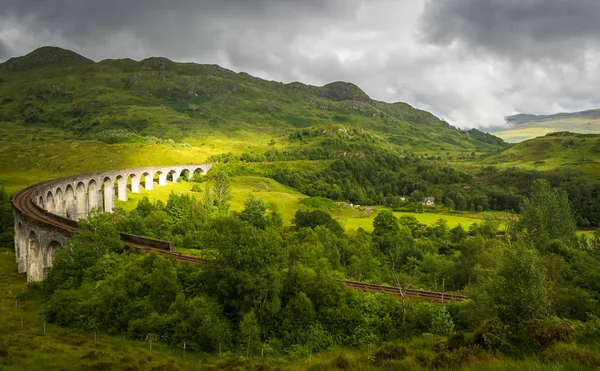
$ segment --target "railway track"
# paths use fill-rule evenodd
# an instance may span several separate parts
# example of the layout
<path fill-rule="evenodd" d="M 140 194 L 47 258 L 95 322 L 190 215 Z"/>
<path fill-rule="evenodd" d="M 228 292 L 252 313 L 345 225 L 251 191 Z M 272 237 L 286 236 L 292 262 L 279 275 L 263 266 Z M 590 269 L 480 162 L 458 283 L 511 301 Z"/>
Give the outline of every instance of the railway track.
<path fill-rule="evenodd" d="M 436 292 L 423 290 L 407 289 L 402 290 L 406 296 L 412 298 L 420 298 L 431 301 L 446 303 L 452 300 L 460 301 L 469 299 L 468 297 L 463 295 L 440 292 Z M 342 281 L 345 285 L 358 291 L 377 292 L 383 292 L 398 296 L 401 296 L 400 289 L 396 287 L 376 284 L 361 282 L 345 280 Z"/>
<path fill-rule="evenodd" d="M 26 188 L 17 193 L 13 199 L 13 205 L 25 215 L 39 222 L 44 223 L 71 233 L 84 233 L 85 231 L 77 226 L 77 222 L 46 211 L 33 202 L 33 196 L 39 187 L 43 186 L 46 182 L 42 182 Z M 168 250 L 130 241 L 122 238 L 124 245 L 147 252 L 154 252 L 161 256 L 170 257 L 177 261 L 200 265 L 204 264 L 205 260 L 200 258 L 182 255 L 181 253 Z M 459 301 L 468 299 L 468 296 L 441 292 L 435 292 L 423 290 L 405 289 L 404 293 L 407 297 L 416 298 L 443 303 L 453 300 Z M 396 287 L 362 282 L 346 280 L 340 280 L 340 282 L 348 287 L 358 291 L 373 292 L 383 292 L 398 296 L 401 296 L 400 290 Z M 145 237 L 139 237 L 142 241 Z"/>

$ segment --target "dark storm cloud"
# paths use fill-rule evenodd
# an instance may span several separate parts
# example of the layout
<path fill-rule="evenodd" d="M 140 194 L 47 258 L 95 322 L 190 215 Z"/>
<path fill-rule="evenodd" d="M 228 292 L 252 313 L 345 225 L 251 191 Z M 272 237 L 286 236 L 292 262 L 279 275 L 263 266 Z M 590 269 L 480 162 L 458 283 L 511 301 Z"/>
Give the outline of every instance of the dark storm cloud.
<path fill-rule="evenodd" d="M 428 2 L 423 15 L 421 30 L 428 41 L 439 44 L 450 44 L 454 41 L 462 41 L 470 46 L 494 52 L 498 54 L 518 59 L 529 58 L 546 58 L 569 59 L 591 46 L 598 46 L 600 35 L 600 1 L 596 0 L 437 0 Z"/>
<path fill-rule="evenodd" d="M 281 38 L 292 38 L 300 27 L 313 26 L 329 18 L 344 14 L 351 8 L 350 3 L 342 0 L 306 0 L 302 1 L 286 0 L 145 0 L 113 0 L 93 1 L 71 0 L 42 1 L 36 0 L 0 0 L 0 8 L 5 18 L 18 19 L 21 24 L 26 24 L 29 29 L 40 31 L 49 30 L 63 38 L 79 44 L 96 43 L 116 33 L 132 33 L 148 47 L 155 46 L 159 49 L 169 51 L 176 57 L 182 55 L 185 49 L 215 47 L 226 37 L 233 37 L 246 42 L 249 37 L 256 40 L 274 32 Z"/>

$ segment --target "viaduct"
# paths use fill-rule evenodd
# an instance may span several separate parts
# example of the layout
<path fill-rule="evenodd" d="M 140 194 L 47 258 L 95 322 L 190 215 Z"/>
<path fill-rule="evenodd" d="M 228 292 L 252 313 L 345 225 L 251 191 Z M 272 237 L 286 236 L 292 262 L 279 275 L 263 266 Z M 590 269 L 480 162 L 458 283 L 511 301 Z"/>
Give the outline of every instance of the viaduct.
<path fill-rule="evenodd" d="M 39 183 L 22 190 L 15 195 L 12 205 L 14 218 L 16 259 L 19 272 L 27 272 L 27 281 L 38 281 L 44 279 L 46 269 L 52 266 L 53 257 L 58 248 L 63 247 L 74 232 L 81 232 L 77 225 L 77 220 L 87 217 L 89 211 L 96 209 L 106 212 L 112 212 L 115 205 L 115 198 L 126 202 L 128 187 L 134 193 L 140 193 L 141 181 L 145 190 L 152 190 L 156 186 L 165 186 L 169 180 L 174 182 L 187 171 L 190 176 L 199 171 L 205 173 L 209 171 L 213 164 L 193 164 L 185 165 L 116 170 L 77 175 L 55 179 Z M 156 249 L 172 253 L 172 243 L 134 235 L 120 234 L 125 244 L 139 248 Z"/>

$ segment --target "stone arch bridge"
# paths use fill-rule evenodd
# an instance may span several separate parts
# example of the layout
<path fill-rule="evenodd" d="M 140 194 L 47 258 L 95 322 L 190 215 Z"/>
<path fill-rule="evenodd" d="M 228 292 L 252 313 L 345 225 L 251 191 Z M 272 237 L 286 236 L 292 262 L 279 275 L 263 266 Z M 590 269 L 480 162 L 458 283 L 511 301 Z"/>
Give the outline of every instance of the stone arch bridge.
<path fill-rule="evenodd" d="M 93 208 L 106 212 L 112 212 L 115 205 L 115 198 L 126 202 L 128 189 L 134 193 L 139 193 L 142 185 L 146 190 L 154 190 L 155 182 L 158 187 L 166 185 L 168 181 L 175 182 L 187 172 L 190 176 L 198 172 L 207 173 L 213 164 L 193 164 L 186 165 L 150 167 L 98 172 L 71 176 L 45 181 L 23 189 L 16 194 L 12 203 L 14 218 L 16 259 L 19 272 L 27 272 L 28 281 L 43 280 L 46 268 L 52 267 L 53 257 L 57 249 L 63 247 L 74 232 L 81 232 L 77 225 L 77 220 L 86 217 Z M 165 254 L 172 254 L 172 242 L 125 234 L 120 235 L 126 245 L 147 249 L 154 249 Z M 186 257 L 179 256 L 182 261 Z"/>

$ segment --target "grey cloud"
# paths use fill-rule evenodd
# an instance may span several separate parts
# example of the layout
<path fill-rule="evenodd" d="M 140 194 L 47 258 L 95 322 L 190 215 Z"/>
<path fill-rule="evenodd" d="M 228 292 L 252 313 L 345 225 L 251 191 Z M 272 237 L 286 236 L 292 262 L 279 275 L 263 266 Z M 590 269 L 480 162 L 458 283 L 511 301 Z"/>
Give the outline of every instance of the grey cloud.
<path fill-rule="evenodd" d="M 11 56 L 11 51 L 7 45 L 0 39 L 0 61 L 3 60 L 4 60 Z"/>
<path fill-rule="evenodd" d="M 598 46 L 600 34 L 600 2 L 596 0 L 438 0 L 427 3 L 422 19 L 421 32 L 427 41 L 445 46 L 457 40 L 465 42 L 468 46 L 494 52 L 515 59 L 537 58 L 572 59 L 574 53 L 578 55 L 591 45 Z"/>
<path fill-rule="evenodd" d="M 402 101 L 430 111 L 453 124 L 462 127 L 486 127 L 504 125 L 503 117 L 516 111 L 546 114 L 558 110 L 577 110 L 600 106 L 600 74 L 600 49 L 595 37 L 599 27 L 593 20 L 600 12 L 600 6 L 589 0 L 566 2 L 550 0 L 440 0 L 425 2 L 410 0 L 381 1 L 367 0 L 126 0 L 53 0 L 0 0 L 0 61 L 9 57 L 25 54 L 42 45 L 54 45 L 73 50 L 92 59 L 163 56 L 176 61 L 217 64 L 263 78 L 286 82 L 297 81 L 318 85 L 338 80 L 353 82 L 376 100 Z"/>

